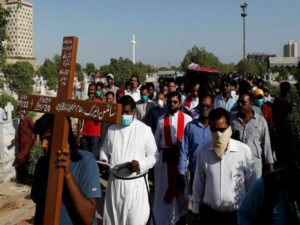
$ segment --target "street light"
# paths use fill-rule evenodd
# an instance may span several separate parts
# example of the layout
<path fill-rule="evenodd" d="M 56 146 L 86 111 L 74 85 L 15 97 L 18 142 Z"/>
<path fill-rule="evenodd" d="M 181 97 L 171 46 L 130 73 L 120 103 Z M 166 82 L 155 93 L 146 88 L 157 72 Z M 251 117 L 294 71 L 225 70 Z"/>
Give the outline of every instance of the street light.
<path fill-rule="evenodd" d="M 248 5 L 247 3 L 243 3 L 245 4 L 241 4 L 240 6 L 242 10 L 241 16 L 243 19 L 243 59 L 247 58 L 246 57 L 246 34 L 245 19 L 246 15 L 247 17 L 246 9 Z"/>

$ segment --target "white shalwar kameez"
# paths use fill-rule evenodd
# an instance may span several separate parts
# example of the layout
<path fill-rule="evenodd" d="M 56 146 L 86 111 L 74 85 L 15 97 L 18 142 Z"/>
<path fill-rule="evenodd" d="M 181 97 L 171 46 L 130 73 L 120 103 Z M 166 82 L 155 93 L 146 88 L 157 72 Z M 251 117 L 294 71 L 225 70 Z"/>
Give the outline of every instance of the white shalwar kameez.
<path fill-rule="evenodd" d="M 156 143 L 150 127 L 141 122 L 136 119 L 135 118 L 129 126 L 111 125 L 108 130 L 103 146 L 101 147 L 100 158 L 101 160 L 105 160 L 110 163 L 112 168 L 117 165 L 135 160 L 139 161 L 140 173 L 135 172 L 133 173 L 126 169 L 119 171 L 117 175 L 120 177 L 133 177 L 144 173 L 154 166 L 158 158 L 158 153 Z M 103 225 L 145 225 L 149 217 L 150 207 L 149 207 L 147 187 L 143 176 L 137 179 L 125 180 L 116 178 L 111 172 L 109 179 L 105 199 L 103 219 Z"/>

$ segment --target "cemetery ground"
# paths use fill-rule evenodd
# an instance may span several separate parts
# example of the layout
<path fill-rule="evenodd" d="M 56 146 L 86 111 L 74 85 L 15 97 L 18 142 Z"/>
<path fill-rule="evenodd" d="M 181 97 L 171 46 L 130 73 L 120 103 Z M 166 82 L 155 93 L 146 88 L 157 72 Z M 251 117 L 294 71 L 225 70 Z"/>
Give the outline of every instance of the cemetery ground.
<path fill-rule="evenodd" d="M 35 206 L 34 202 L 31 200 L 30 196 L 31 186 L 27 185 L 19 184 L 13 181 L 8 182 L 0 183 L 0 225 L 33 225 Z M 103 198 L 97 200 L 97 211 L 96 213 L 98 225 L 102 225 L 103 206 L 104 202 L 104 195 Z M 103 191 L 107 184 L 106 180 L 101 179 L 101 184 L 102 189 Z M 189 212 L 186 219 L 187 224 L 191 224 L 191 213 Z"/>
<path fill-rule="evenodd" d="M 13 181 L 8 182 L 0 183 L 0 225 L 31 225 L 33 224 L 35 209 L 35 203 L 31 200 L 30 196 L 31 186 L 27 185 L 19 184 Z M 98 225 L 102 225 L 102 220 L 103 206 L 104 198 L 102 198 L 97 200 L 97 211 L 96 213 Z M 107 184 L 105 180 L 101 180 L 101 185 L 103 189 Z"/>

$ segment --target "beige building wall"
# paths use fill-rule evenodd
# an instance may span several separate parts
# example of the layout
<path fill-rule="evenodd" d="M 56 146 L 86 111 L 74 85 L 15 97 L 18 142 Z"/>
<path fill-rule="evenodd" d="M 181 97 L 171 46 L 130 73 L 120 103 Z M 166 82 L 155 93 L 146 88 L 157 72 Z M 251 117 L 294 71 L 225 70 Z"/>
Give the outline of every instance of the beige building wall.
<path fill-rule="evenodd" d="M 283 47 L 283 56 L 286 57 L 298 57 L 298 43 L 291 40 L 289 40 L 288 43 L 286 43 Z"/>
<path fill-rule="evenodd" d="M 7 32 L 11 40 L 7 43 L 11 47 L 7 53 L 7 63 L 14 63 L 18 61 L 27 61 L 31 63 L 36 69 L 36 65 L 35 58 L 33 52 L 33 6 L 30 2 L 23 0 L 0 0 L 1 5 L 5 8 L 10 10 L 10 16 L 8 22 L 7 28 Z"/>

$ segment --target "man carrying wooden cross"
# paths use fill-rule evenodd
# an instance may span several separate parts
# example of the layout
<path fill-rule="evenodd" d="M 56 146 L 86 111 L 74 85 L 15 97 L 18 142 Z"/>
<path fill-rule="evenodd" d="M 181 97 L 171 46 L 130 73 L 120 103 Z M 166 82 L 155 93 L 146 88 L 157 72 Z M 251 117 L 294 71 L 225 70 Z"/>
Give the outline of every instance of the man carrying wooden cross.
<path fill-rule="evenodd" d="M 55 167 L 64 169 L 64 186 L 62 198 L 62 205 L 60 213 L 60 225 L 79 224 L 91 224 L 96 225 L 97 223 L 95 215 L 96 207 L 96 198 L 101 198 L 101 192 L 99 180 L 99 169 L 92 153 L 82 150 L 78 150 L 76 147 L 76 140 L 71 129 L 71 123 L 69 125 L 68 148 L 63 151 L 57 151 Z M 45 200 L 46 198 L 46 186 L 48 177 L 49 159 L 49 153 L 51 144 L 54 116 L 49 114 L 44 114 L 40 119 L 36 121 L 34 128 L 34 132 L 39 135 L 45 155 L 39 159 L 35 170 L 34 181 L 32 187 L 31 197 L 36 204 L 35 224 L 42 224 L 43 222 Z"/>
<path fill-rule="evenodd" d="M 43 186 L 47 186 L 47 190 L 44 194 L 46 197 L 44 209 L 44 214 L 43 225 L 56 225 L 60 224 L 60 214 L 63 210 L 62 199 L 67 195 L 75 204 L 66 210 L 75 210 L 77 217 L 71 217 L 72 223 L 66 224 L 93 224 L 88 210 L 84 214 L 76 207 L 78 195 L 72 195 L 73 191 L 69 191 L 79 187 L 80 192 L 74 192 L 79 194 L 83 192 L 80 186 L 66 184 L 71 180 L 77 177 L 72 173 L 73 169 L 73 155 L 74 149 L 72 145 L 73 142 L 68 142 L 68 138 L 70 127 L 67 118 L 72 117 L 84 119 L 90 119 L 110 123 L 119 123 L 122 109 L 120 105 L 99 103 L 83 100 L 76 100 L 72 99 L 75 68 L 76 64 L 76 57 L 78 37 L 64 37 L 61 58 L 61 68 L 59 73 L 57 97 L 52 97 L 23 94 L 19 94 L 18 108 L 33 111 L 52 114 L 54 115 L 52 133 L 48 134 L 52 139 L 47 138 L 49 144 L 51 139 L 51 151 L 49 151 L 49 157 L 48 182 Z M 89 186 L 91 191 L 95 190 L 99 191 L 96 186 Z M 42 130 L 41 136 L 42 140 L 45 130 Z M 90 163 L 95 165 L 95 158 Z M 70 154 L 71 160 L 66 159 Z M 95 180 L 99 183 L 99 177 Z M 75 179 L 76 183 L 81 183 Z M 64 184 L 67 188 L 62 188 Z M 78 162 L 77 158 L 74 162 Z M 83 184 L 87 184 L 85 180 Z M 37 188 L 42 190 L 42 187 Z"/>

